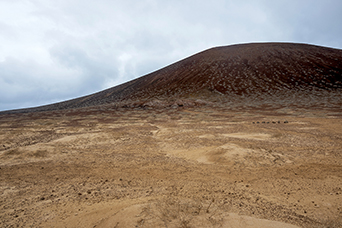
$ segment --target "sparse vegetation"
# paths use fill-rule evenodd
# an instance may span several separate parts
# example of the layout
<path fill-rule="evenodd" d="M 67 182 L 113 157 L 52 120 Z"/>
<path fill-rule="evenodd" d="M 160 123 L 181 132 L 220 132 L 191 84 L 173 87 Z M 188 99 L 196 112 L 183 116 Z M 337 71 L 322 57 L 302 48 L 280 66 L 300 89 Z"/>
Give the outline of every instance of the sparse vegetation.
<path fill-rule="evenodd" d="M 217 204 L 214 199 L 210 200 L 205 200 L 198 198 L 193 199 L 183 198 L 168 197 L 164 197 L 156 202 L 152 202 L 148 203 L 148 205 L 144 207 L 142 212 L 140 216 L 143 217 L 139 221 L 140 224 L 139 227 L 169 227 L 167 228 L 176 227 L 188 228 L 193 227 L 222 227 L 224 218 L 224 216 L 228 215 L 223 213 L 222 206 Z M 144 221 L 143 223 L 140 221 Z"/>

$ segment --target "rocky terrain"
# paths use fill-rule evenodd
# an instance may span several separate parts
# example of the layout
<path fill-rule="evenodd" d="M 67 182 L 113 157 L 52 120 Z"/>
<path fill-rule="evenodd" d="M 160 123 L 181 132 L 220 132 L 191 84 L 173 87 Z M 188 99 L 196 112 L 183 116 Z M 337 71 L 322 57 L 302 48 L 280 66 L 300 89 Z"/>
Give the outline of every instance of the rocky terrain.
<path fill-rule="evenodd" d="M 273 44 L 249 44 L 215 48 L 200 53 L 155 72 L 122 85 L 95 94 L 65 102 L 30 109 L 14 110 L 0 113 L 0 227 L 223 227 L 232 228 L 281 227 L 285 228 L 306 227 L 342 227 L 342 64 L 342 50 L 299 44 Z"/>

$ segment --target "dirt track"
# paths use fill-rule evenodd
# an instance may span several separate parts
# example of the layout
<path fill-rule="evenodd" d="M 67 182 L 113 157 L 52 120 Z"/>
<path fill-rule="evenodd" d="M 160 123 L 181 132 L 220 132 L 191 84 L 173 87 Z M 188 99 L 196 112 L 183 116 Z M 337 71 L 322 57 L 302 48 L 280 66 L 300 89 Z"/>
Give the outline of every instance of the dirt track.
<path fill-rule="evenodd" d="M 203 107 L 199 108 L 148 110 L 110 110 L 94 111 L 90 110 L 5 115 L 0 117 L 0 227 L 299 227 L 342 227 L 342 113 L 329 113 L 325 111 L 285 110 L 275 112 L 239 111 Z"/>

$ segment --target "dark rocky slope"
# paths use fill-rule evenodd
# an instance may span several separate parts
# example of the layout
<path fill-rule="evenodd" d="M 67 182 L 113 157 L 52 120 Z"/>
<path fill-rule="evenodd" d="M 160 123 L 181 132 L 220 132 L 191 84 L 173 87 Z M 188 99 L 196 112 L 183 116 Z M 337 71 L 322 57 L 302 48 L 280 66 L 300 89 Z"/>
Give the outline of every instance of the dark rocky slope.
<path fill-rule="evenodd" d="M 304 44 L 286 43 L 252 43 L 213 48 L 199 53 L 152 73 L 112 88 L 87 96 L 63 102 L 35 108 L 18 110 L 11 112 L 22 112 L 55 110 L 107 105 L 118 107 L 161 107 L 175 104 L 180 106 L 210 103 L 213 104 L 249 107 L 256 107 L 264 105 L 269 105 L 273 107 L 281 107 L 292 105 L 311 107 L 321 107 L 340 108 L 342 104 L 342 50 Z"/>

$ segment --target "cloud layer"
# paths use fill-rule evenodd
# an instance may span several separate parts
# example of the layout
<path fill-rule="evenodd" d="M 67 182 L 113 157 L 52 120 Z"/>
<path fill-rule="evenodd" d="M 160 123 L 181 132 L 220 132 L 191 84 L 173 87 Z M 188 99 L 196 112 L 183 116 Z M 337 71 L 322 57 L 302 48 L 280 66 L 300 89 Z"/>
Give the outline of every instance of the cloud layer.
<path fill-rule="evenodd" d="M 185 0 L 166 1 L 154 0 L 131 0 L 121 1 L 113 0 L 86 1 L 75 0 L 71 1 L 33 0 L 0 0 L 0 110 L 21 108 L 51 103 L 85 95 L 108 88 L 144 75 L 203 50 L 216 46 L 250 42 L 295 42 L 308 43 L 338 48 L 342 48 L 342 27 L 340 23 L 342 19 L 342 2 L 338 0 L 315 1 L 315 0 L 288 1 L 248 0 L 239 2 L 226 0 L 203 1 Z"/>

